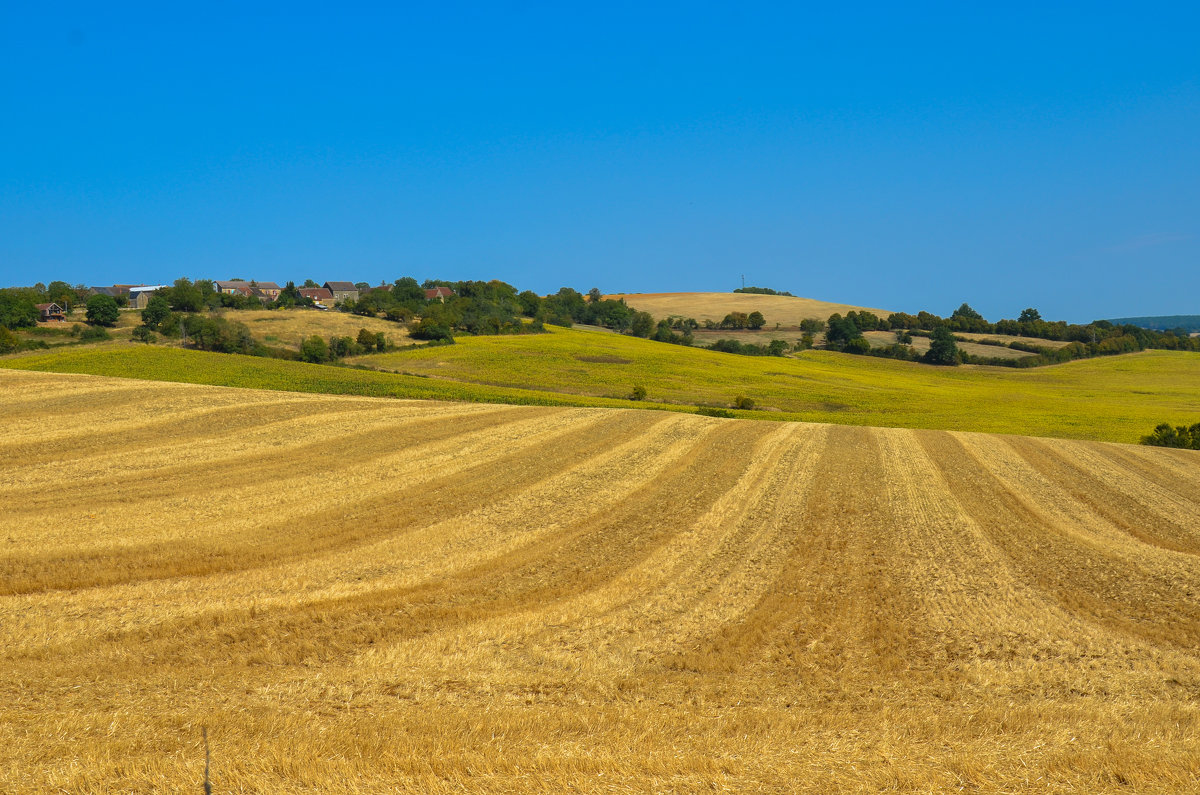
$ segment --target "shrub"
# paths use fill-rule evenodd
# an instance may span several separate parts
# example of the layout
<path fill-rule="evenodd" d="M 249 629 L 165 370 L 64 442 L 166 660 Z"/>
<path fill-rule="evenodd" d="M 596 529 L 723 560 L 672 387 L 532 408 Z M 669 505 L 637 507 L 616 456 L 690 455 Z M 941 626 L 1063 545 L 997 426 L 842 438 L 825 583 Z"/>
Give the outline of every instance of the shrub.
<path fill-rule="evenodd" d="M 869 353 L 871 349 L 870 343 L 863 337 L 857 337 L 847 341 L 844 345 L 843 352 L 860 355 Z"/>
<path fill-rule="evenodd" d="M 1142 438 L 1141 443 L 1146 445 L 1200 450 L 1200 422 L 1190 426 L 1177 426 L 1173 427 L 1168 423 L 1161 423 L 1155 428 L 1153 433 Z"/>
<path fill-rule="evenodd" d="M 329 351 L 328 346 L 324 339 L 317 335 L 313 335 L 301 343 L 301 356 L 303 361 L 313 363 L 323 363 L 329 359 Z"/>
<path fill-rule="evenodd" d="M 734 407 L 741 410 L 753 410 L 756 404 L 753 399 L 743 395 L 740 395 L 734 398 Z"/>
<path fill-rule="evenodd" d="M 734 418 L 734 415 L 728 409 L 707 406 L 703 406 L 697 409 L 697 414 L 705 416 L 724 418 Z"/>
<path fill-rule="evenodd" d="M 647 395 L 647 391 L 644 386 L 638 385 L 634 386 L 628 399 L 636 401 L 640 401 L 645 399 Z"/>
<path fill-rule="evenodd" d="M 107 330 L 101 326 L 90 326 L 82 331 L 79 338 L 82 342 L 91 342 L 107 340 L 111 338 Z M 109 297 L 107 296 L 94 296 L 97 297 Z"/>
<path fill-rule="evenodd" d="M 157 336 L 147 325 L 143 325 L 134 328 L 131 333 L 132 339 L 149 344 L 154 344 L 157 340 Z"/>
<path fill-rule="evenodd" d="M 19 337 L 7 328 L 0 325 L 0 354 L 8 353 L 18 349 L 21 345 L 21 341 Z"/>

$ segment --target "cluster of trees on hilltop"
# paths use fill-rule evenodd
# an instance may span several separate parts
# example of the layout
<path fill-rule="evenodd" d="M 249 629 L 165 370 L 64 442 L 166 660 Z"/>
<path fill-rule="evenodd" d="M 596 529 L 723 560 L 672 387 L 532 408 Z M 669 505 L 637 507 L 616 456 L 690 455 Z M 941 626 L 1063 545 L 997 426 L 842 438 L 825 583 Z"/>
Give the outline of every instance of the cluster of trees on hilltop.
<path fill-rule="evenodd" d="M 773 295 L 785 296 L 790 297 L 794 297 L 792 293 L 785 291 L 777 291 L 771 288 L 759 287 L 744 287 L 733 289 L 734 293 Z"/>

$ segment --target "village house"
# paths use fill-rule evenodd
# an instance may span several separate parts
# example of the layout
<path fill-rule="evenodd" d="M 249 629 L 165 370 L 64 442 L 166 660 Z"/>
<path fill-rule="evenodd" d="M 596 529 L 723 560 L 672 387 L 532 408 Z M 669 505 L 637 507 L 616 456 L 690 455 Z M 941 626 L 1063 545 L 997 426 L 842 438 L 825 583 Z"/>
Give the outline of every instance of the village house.
<path fill-rule="evenodd" d="M 278 299 L 282 289 L 276 282 L 267 281 L 265 282 L 251 282 L 251 288 L 261 299 L 273 302 Z"/>
<path fill-rule="evenodd" d="M 354 283 L 346 281 L 328 281 L 322 286 L 331 292 L 335 303 L 340 303 L 344 301 L 357 301 L 359 297 L 359 292 Z"/>
<path fill-rule="evenodd" d="M 59 321 L 65 321 L 65 316 L 64 309 L 55 303 L 47 303 L 45 304 L 37 304 L 36 307 L 39 313 L 39 320 L 42 322 Z"/>
<path fill-rule="evenodd" d="M 130 288 L 128 295 L 129 299 L 128 307 L 138 309 L 144 309 L 148 306 L 150 298 L 159 290 L 167 289 L 167 285 L 154 285 L 152 286 L 140 286 Z"/>
<path fill-rule="evenodd" d="M 322 287 L 316 288 L 300 288 L 299 293 L 304 297 L 312 300 L 317 303 L 325 305 L 332 304 L 334 300 L 332 292 L 329 289 Z"/>
<path fill-rule="evenodd" d="M 251 283 L 243 280 L 235 280 L 223 281 L 219 280 L 213 282 L 214 288 L 218 293 L 227 294 L 240 294 L 248 297 L 252 294 L 251 287 Z"/>
<path fill-rule="evenodd" d="M 443 304 L 447 298 L 454 296 L 454 292 L 449 287 L 439 286 L 431 289 L 425 290 L 425 296 L 427 301 L 438 300 Z"/>

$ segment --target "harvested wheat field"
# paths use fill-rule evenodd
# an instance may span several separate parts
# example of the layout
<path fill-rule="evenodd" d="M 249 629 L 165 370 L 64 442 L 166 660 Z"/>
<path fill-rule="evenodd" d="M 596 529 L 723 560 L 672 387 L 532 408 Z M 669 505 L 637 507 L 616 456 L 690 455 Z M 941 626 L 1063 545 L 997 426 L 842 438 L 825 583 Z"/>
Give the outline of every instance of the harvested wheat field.
<path fill-rule="evenodd" d="M 257 391 L 0 370 L 0 688 L 0 792 L 199 792 L 205 764 L 200 727 L 209 727 L 214 792 L 740 792 L 901 790 L 1192 792 L 1200 781 L 1200 453 L 1123 445 L 951 432 L 722 420 L 666 412 L 421 402 Z"/>
<path fill-rule="evenodd" d="M 761 312 L 770 328 L 777 323 L 785 327 L 796 327 L 804 319 L 826 320 L 834 313 L 844 314 L 850 311 L 863 311 L 865 307 L 798 297 L 731 292 L 727 293 L 670 293 L 614 294 L 604 297 L 615 299 L 624 299 L 629 306 L 640 311 L 646 311 L 657 319 L 673 316 L 690 317 L 701 322 L 708 320 L 718 322 L 731 312 Z M 867 309 L 882 317 L 887 317 L 889 310 Z"/>

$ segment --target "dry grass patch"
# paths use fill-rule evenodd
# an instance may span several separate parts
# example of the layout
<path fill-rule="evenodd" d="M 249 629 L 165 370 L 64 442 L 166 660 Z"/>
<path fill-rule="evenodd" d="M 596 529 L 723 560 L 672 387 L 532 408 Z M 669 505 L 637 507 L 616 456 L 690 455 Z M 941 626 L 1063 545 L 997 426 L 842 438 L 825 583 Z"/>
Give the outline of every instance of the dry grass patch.
<path fill-rule="evenodd" d="M 1194 452 L 980 434 L 729 421 L 660 412 L 433 403 L 271 392 L 0 370 L 0 503 L 0 792 L 198 791 L 203 769 L 200 726 L 211 727 L 216 792 L 874 791 L 1196 791 L 1200 778 L 1200 456 Z"/>
<path fill-rule="evenodd" d="M 675 315 L 693 318 L 701 322 L 708 320 L 719 322 L 728 314 L 735 311 L 747 313 L 758 311 L 763 314 L 769 326 L 779 323 L 783 326 L 797 327 L 802 319 L 825 320 L 834 313 L 845 314 L 850 311 L 862 311 L 864 307 L 797 297 L 732 293 L 666 293 L 644 294 L 613 294 L 605 297 L 625 300 L 628 305 L 638 310 L 648 312 L 657 319 Z M 868 309 L 883 318 L 892 312 L 888 310 Z"/>
<path fill-rule="evenodd" d="M 316 335 L 326 338 L 333 336 L 345 336 L 356 337 L 360 329 L 365 328 L 373 334 L 383 332 L 391 345 L 407 344 L 411 341 L 405 326 L 399 323 L 332 310 L 298 309 L 259 310 L 223 310 L 219 313 L 229 320 L 244 323 L 256 339 L 266 344 L 299 350 L 301 342 L 308 337 Z"/>

